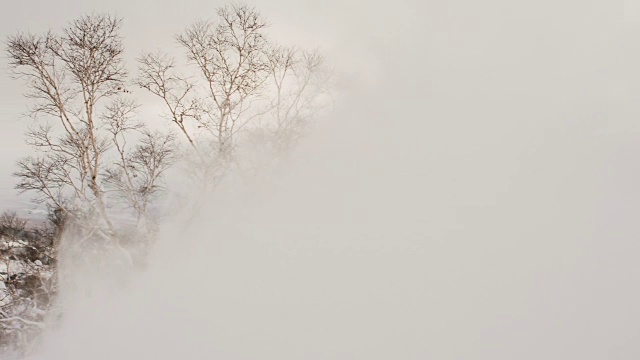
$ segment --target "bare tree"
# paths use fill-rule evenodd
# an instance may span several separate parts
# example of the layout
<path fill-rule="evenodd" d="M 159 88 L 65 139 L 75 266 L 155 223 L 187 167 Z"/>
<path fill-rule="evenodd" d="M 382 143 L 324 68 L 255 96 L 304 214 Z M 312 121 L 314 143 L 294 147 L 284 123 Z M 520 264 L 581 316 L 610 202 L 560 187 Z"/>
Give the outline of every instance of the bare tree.
<path fill-rule="evenodd" d="M 15 173 L 19 180 L 16 188 L 22 192 L 28 191 L 36 194 L 35 200 L 63 212 L 67 220 L 86 225 L 90 233 L 102 234 L 109 237 L 114 233 L 114 224 L 108 208 L 121 203 L 134 209 L 139 219 L 147 209 L 149 202 L 158 191 L 161 177 L 172 159 L 173 144 L 171 136 L 149 132 L 142 123 L 134 121 L 136 106 L 125 88 L 127 77 L 123 57 L 124 49 L 120 33 L 122 19 L 108 15 L 90 15 L 72 21 L 60 34 L 48 33 L 40 35 L 22 33 L 9 37 L 7 44 L 10 67 L 15 77 L 25 80 L 28 90 L 27 97 L 33 101 L 29 114 L 40 121 L 27 131 L 27 142 L 37 150 L 37 155 L 24 158 L 18 162 L 18 169 Z M 127 141 L 139 140 L 137 145 L 129 147 Z"/>
<path fill-rule="evenodd" d="M 261 126 L 270 133 L 272 145 L 278 153 L 285 152 L 297 143 L 309 127 L 316 116 L 330 103 L 331 73 L 326 67 L 324 57 L 317 51 L 310 51 L 293 48 L 279 47 L 274 47 L 269 52 L 270 63 L 269 72 L 270 80 L 269 84 L 274 93 L 269 98 L 268 110 L 265 115 L 266 120 Z"/>
<path fill-rule="evenodd" d="M 0 235 L 10 236 L 8 237 L 14 238 L 22 233 L 26 230 L 27 220 L 19 217 L 16 211 L 4 211 L 0 216 Z"/>
<path fill-rule="evenodd" d="M 111 141 L 116 153 L 116 160 L 113 165 L 105 170 L 105 188 L 113 192 L 115 196 L 134 211 L 137 225 L 148 225 L 148 211 L 151 203 L 163 189 L 161 185 L 162 176 L 173 162 L 177 151 L 177 146 L 173 134 L 149 130 L 134 118 L 137 106 L 133 101 L 125 99 L 119 99 L 107 106 L 104 119 L 108 132 L 111 136 Z M 127 135 L 132 132 L 137 134 L 136 142 L 133 147 L 129 146 Z"/>
<path fill-rule="evenodd" d="M 141 87 L 162 99 L 169 119 L 175 124 L 196 154 L 195 159 L 211 166 L 198 166 L 206 170 L 199 174 L 206 183 L 215 183 L 233 161 L 240 135 L 251 129 L 259 129 L 270 136 L 272 145 L 283 148 L 292 145 L 322 104 L 325 91 L 322 82 L 328 79 L 323 59 L 317 52 L 311 52 L 274 45 L 269 39 L 266 32 L 268 24 L 259 12 L 248 6 L 230 5 L 218 9 L 216 19 L 198 21 L 176 36 L 177 43 L 185 51 L 188 67 L 180 67 L 175 59 L 163 53 L 145 53 L 139 59 L 139 76 L 136 82 Z"/>

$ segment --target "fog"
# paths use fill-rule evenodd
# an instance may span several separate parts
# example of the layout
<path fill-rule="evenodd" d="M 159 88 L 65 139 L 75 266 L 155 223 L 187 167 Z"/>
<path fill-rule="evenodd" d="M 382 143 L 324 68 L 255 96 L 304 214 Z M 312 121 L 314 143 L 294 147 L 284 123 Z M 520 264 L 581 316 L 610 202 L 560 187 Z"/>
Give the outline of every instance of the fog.
<path fill-rule="evenodd" d="M 45 336 L 38 359 L 537 359 L 636 359 L 640 357 L 638 262 L 640 153 L 639 104 L 640 16 L 630 4 L 601 1 L 478 2 L 461 0 L 442 3 L 331 3 L 326 6 L 279 2 L 264 5 L 279 37 L 321 45 L 328 53 L 344 80 L 337 106 L 282 167 L 267 169 L 254 181 L 228 181 L 186 227 L 180 214 L 166 220 L 148 268 L 120 285 L 112 273 L 84 272 L 92 290 L 67 294 L 63 322 Z"/>

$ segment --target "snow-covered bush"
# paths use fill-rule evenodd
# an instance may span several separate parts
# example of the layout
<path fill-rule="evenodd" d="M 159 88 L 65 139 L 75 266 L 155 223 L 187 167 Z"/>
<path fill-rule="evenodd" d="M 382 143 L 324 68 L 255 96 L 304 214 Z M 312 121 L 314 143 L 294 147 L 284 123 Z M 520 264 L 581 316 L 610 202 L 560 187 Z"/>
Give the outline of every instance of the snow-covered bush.
<path fill-rule="evenodd" d="M 26 351 L 28 345 L 44 326 L 44 320 L 51 307 L 56 289 L 54 242 L 50 232 L 39 229 L 28 229 L 26 220 L 18 218 L 15 213 L 6 212 L 0 216 L 0 355 L 4 355 Z"/>

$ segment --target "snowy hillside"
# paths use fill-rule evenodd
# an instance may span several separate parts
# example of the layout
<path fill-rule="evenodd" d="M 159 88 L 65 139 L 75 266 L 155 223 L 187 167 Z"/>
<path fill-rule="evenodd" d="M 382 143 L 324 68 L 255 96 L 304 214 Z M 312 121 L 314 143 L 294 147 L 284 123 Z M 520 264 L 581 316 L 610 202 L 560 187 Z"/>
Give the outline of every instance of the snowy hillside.
<path fill-rule="evenodd" d="M 32 230 L 25 230 L 13 231 L 5 226 L 0 226 L 0 230 L 3 234 L 0 238 L 0 354 L 5 354 L 28 343 L 31 338 L 39 332 L 43 327 L 44 318 L 50 308 L 55 289 L 55 265 L 50 242 L 43 233 Z"/>

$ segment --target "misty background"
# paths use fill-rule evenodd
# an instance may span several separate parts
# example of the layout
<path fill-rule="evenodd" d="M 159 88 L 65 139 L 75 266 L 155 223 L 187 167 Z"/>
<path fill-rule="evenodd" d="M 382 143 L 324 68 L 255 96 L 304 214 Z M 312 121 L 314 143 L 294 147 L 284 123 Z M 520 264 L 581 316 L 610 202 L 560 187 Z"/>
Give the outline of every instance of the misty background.
<path fill-rule="evenodd" d="M 294 155 L 293 165 L 267 186 L 233 185 L 215 195 L 197 222 L 187 230 L 167 224 L 150 269 L 125 294 L 104 292 L 77 303 L 64 328 L 47 339 L 50 359 L 176 358 L 275 359 L 489 359 L 504 358 L 637 359 L 640 355 L 640 292 L 635 285 L 640 274 L 638 233 L 640 116 L 640 6 L 629 2 L 589 1 L 547 1 L 516 3 L 506 1 L 348 2 L 311 3 L 288 1 L 255 4 L 273 24 L 271 30 L 277 40 L 320 46 L 344 80 L 341 102 Z M 156 1 L 58 2 L 7 3 L 0 19 L 0 34 L 56 28 L 86 12 L 114 12 L 126 18 L 122 32 L 131 61 L 138 51 L 173 47 L 172 35 L 221 4 L 189 0 L 180 5 Z M 11 175 L 16 157 L 27 152 L 21 136 L 27 121 L 17 121 L 26 103 L 17 84 L 5 75 L 0 82 L 2 198 L 14 205 Z M 185 274 L 190 281 L 176 288 Z"/>

